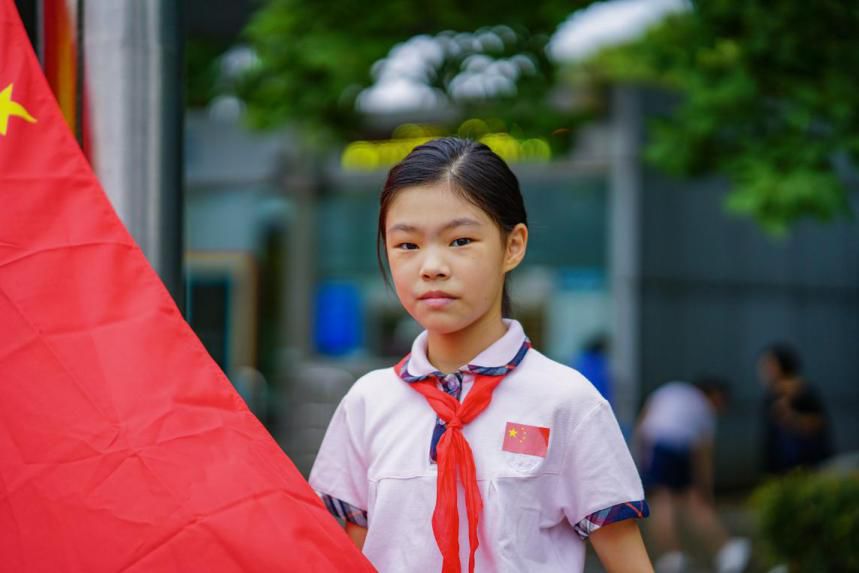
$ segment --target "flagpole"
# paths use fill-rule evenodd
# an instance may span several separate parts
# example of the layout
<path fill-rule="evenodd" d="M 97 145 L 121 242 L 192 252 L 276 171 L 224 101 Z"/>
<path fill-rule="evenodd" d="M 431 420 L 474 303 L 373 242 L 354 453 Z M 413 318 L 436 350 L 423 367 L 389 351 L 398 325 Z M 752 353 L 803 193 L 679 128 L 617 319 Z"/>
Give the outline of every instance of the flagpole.
<path fill-rule="evenodd" d="M 35 26 L 35 32 L 32 37 L 35 38 L 35 43 L 34 47 L 40 64 L 44 71 L 45 63 L 44 12 L 44 0 L 36 0 L 35 5 L 35 17 L 36 21 Z"/>
<path fill-rule="evenodd" d="M 84 70 L 85 66 L 85 43 L 83 40 L 85 36 L 84 8 L 85 0 L 76 0 L 76 33 L 75 37 L 76 55 L 76 63 L 75 70 L 76 74 L 75 89 L 75 136 L 83 152 L 88 154 L 88 150 L 84 148 L 84 88 L 85 74 Z"/>

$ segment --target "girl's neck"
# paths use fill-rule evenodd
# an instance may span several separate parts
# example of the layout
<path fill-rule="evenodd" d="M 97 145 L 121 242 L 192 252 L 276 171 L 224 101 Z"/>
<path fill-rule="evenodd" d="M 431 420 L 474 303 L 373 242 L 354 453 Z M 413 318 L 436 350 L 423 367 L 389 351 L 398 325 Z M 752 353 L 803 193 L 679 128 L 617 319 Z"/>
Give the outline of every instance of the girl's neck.
<path fill-rule="evenodd" d="M 440 333 L 428 332 L 427 347 L 427 358 L 436 369 L 444 373 L 450 373 L 467 364 L 481 352 L 503 337 L 507 330 L 506 325 L 502 321 L 500 312 L 484 318 L 459 331 L 451 333 Z"/>

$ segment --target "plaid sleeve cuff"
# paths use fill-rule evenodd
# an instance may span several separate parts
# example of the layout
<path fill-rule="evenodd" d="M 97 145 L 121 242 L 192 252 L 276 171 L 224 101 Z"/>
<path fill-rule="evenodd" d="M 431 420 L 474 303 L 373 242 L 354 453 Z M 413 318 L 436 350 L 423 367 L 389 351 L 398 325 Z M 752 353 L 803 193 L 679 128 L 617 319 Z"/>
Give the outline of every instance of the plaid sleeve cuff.
<path fill-rule="evenodd" d="M 344 520 L 347 522 L 366 528 L 368 527 L 367 512 L 348 503 L 326 494 L 319 494 L 328 511 L 337 518 Z"/>
<path fill-rule="evenodd" d="M 648 517 L 650 512 L 649 507 L 645 500 L 639 500 L 622 503 L 600 510 L 589 515 L 576 524 L 574 528 L 582 540 L 587 539 L 593 532 L 606 525 L 628 519 L 640 519 Z"/>

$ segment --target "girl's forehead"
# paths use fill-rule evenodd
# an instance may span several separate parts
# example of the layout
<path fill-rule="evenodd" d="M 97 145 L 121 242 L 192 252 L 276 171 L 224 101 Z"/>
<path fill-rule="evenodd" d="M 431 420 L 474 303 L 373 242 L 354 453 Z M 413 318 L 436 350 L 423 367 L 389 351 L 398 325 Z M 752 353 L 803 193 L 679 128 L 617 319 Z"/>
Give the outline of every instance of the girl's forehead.
<path fill-rule="evenodd" d="M 483 222 L 491 220 L 482 209 L 466 199 L 463 194 L 455 190 L 446 181 L 435 184 L 403 188 L 393 198 L 386 214 L 386 222 L 389 227 L 397 219 L 408 219 L 420 221 L 460 217 L 466 214 Z"/>

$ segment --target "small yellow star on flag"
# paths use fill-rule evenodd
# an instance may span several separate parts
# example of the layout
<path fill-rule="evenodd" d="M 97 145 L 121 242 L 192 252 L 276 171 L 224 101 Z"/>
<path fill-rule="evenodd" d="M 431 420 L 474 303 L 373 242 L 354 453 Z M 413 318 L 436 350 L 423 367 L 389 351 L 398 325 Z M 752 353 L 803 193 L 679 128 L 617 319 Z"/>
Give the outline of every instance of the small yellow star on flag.
<path fill-rule="evenodd" d="M 22 105 L 12 99 L 12 93 L 14 84 L 12 82 L 0 92 L 0 135 L 5 136 L 7 132 L 9 120 L 10 117 L 19 117 L 30 123 L 36 123 L 37 121 Z"/>

